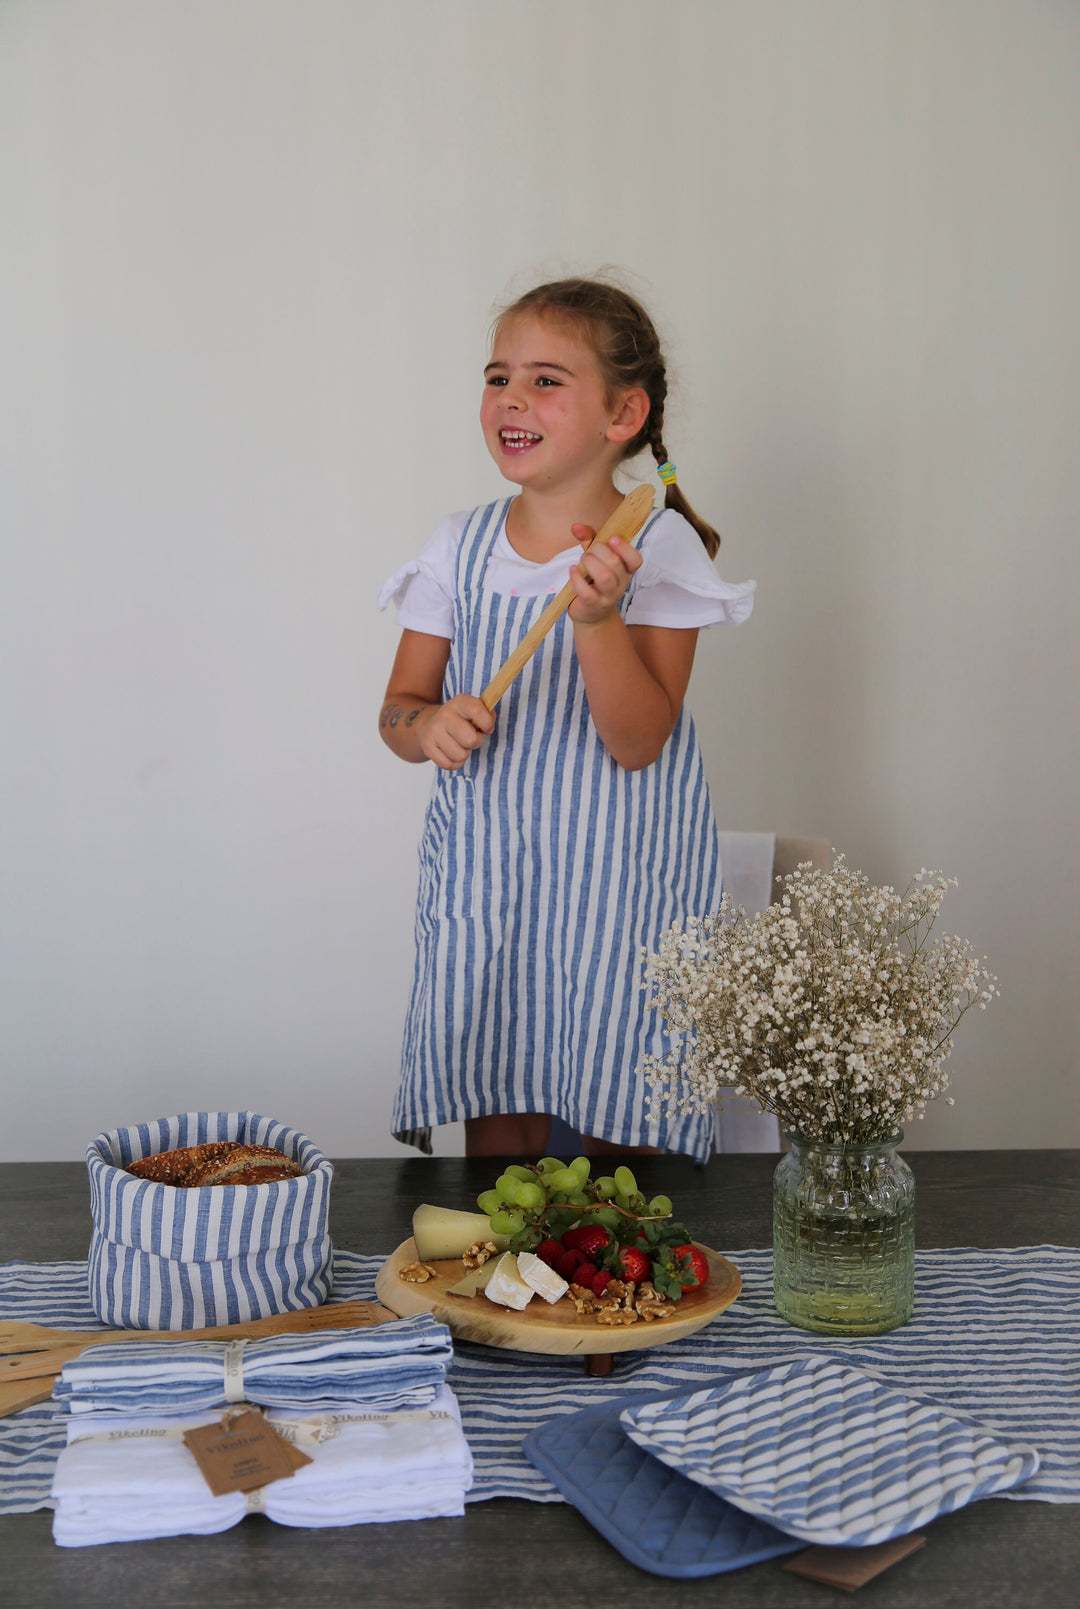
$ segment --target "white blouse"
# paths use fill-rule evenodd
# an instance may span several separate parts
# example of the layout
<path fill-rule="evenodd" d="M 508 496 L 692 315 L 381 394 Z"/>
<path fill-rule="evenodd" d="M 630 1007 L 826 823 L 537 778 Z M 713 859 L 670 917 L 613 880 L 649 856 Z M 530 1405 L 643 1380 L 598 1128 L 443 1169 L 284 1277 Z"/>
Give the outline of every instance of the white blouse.
<path fill-rule="evenodd" d="M 757 582 L 727 583 L 718 576 L 695 529 L 674 510 L 664 510 L 639 542 L 644 562 L 634 577 L 626 623 L 693 630 L 720 623 L 739 624 L 750 615 Z M 440 523 L 419 555 L 396 571 L 378 592 L 377 606 L 381 611 L 396 603 L 398 623 L 402 628 L 450 639 L 453 629 L 456 562 L 463 533 L 471 511 L 454 513 Z M 561 591 L 583 550 L 576 543 L 543 564 L 519 556 L 500 527 L 483 579 L 484 591 L 532 596 Z"/>

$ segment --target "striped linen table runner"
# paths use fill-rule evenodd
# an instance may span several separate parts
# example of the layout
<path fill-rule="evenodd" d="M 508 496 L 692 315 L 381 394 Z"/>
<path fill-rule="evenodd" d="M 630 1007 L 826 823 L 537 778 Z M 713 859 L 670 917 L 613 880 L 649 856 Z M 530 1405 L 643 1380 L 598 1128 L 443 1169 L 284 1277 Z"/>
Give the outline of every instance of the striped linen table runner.
<path fill-rule="evenodd" d="M 910 1324 L 888 1335 L 845 1342 L 794 1330 L 772 1308 L 772 1254 L 768 1249 L 726 1253 L 743 1274 L 743 1291 L 735 1305 L 703 1330 L 676 1343 L 620 1356 L 607 1380 L 585 1376 L 581 1359 L 515 1353 L 457 1342 L 449 1382 L 458 1399 L 477 1472 L 469 1502 L 507 1495 L 552 1503 L 564 1499 L 522 1453 L 523 1436 L 544 1421 L 641 1389 L 670 1394 L 727 1370 L 749 1373 L 810 1356 L 830 1356 L 976 1421 L 1005 1440 L 1029 1443 L 1040 1453 L 1040 1469 L 1022 1488 L 1002 1495 L 1018 1500 L 1080 1503 L 1080 1249 L 1046 1246 L 997 1250 L 952 1249 L 916 1253 L 916 1308 Z M 43 1404 L 0 1422 L 0 1512 L 23 1512 L 47 1505 L 50 1482 L 65 1432 L 55 1404 Z M 84 1263 L 0 1265 L 0 1317 L 92 1329 Z M 373 1299 L 375 1274 L 384 1259 L 337 1251 L 333 1300 Z"/>

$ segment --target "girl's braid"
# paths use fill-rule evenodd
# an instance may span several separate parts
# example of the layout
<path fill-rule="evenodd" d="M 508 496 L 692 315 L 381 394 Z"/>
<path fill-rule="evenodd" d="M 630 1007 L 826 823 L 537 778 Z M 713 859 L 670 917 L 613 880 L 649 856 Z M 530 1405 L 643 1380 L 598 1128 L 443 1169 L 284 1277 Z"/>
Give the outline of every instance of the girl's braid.
<path fill-rule="evenodd" d="M 645 429 L 637 447 L 630 446 L 635 451 L 648 446 L 658 467 L 669 462 L 669 454 L 663 440 L 665 407 L 668 390 L 666 368 L 657 339 L 656 346 L 656 364 L 651 367 L 646 387 L 650 400 L 650 410 Z M 665 485 L 664 502 L 666 507 L 680 513 L 696 530 L 711 558 L 715 557 L 720 545 L 720 535 L 694 512 L 675 481 Z"/>
<path fill-rule="evenodd" d="M 650 411 L 647 423 L 648 427 L 647 443 L 658 466 L 667 461 L 668 455 L 663 440 L 664 412 L 668 388 L 665 370 L 661 370 L 650 390 Z"/>

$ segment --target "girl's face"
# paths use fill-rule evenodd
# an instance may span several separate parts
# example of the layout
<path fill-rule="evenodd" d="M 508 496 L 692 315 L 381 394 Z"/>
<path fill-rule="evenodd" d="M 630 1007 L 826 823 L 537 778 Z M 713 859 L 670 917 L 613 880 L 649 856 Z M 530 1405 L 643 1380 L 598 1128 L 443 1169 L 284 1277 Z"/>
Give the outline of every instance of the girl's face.
<path fill-rule="evenodd" d="M 488 449 L 504 477 L 524 487 L 551 490 L 603 474 L 610 475 L 622 454 L 623 445 L 641 426 L 624 419 L 626 398 L 608 399 L 593 349 L 575 333 L 572 323 L 527 312 L 503 320 L 497 329 L 491 359 L 486 368 L 480 419 Z"/>

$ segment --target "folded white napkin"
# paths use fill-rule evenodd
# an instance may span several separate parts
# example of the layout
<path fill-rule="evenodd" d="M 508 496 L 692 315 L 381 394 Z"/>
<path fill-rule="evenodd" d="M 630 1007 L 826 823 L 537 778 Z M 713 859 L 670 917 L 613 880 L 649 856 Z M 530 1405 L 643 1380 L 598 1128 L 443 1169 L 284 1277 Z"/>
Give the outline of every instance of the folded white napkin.
<path fill-rule="evenodd" d="M 314 1460 L 291 1477 L 266 1487 L 266 1514 L 283 1524 L 310 1526 L 359 1523 L 376 1519 L 430 1517 L 463 1513 L 465 1492 L 473 1482 L 472 1458 L 462 1428 L 457 1400 L 445 1385 L 428 1410 L 380 1414 L 358 1404 L 353 1410 L 303 1418 L 280 1409 L 270 1410 L 267 1419 Z"/>
<path fill-rule="evenodd" d="M 183 1534 L 207 1534 L 231 1527 L 255 1510 L 284 1525 L 313 1527 L 460 1515 L 474 1473 L 455 1395 L 444 1385 L 429 1407 L 382 1413 L 361 1402 L 320 1416 L 275 1409 L 267 1417 L 313 1461 L 291 1475 L 247 1496 L 236 1493 L 214 1498 L 182 1436 L 184 1430 L 219 1421 L 219 1413 L 163 1417 L 95 1416 L 70 1421 L 51 1490 L 56 1503 L 53 1532 L 57 1544 L 73 1546 Z"/>

